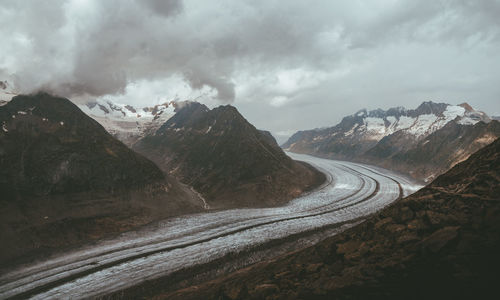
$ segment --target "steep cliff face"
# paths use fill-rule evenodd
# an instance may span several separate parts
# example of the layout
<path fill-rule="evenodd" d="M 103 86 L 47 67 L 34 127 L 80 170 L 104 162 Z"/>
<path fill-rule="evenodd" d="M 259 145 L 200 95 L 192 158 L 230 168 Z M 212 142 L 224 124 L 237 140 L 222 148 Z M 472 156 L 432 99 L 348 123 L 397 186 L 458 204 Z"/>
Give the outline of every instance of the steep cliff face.
<path fill-rule="evenodd" d="M 2 252 L 2 259 L 20 256 L 25 253 L 37 253 L 117 232 L 167 216 L 199 210 L 202 202 L 185 187 L 166 175 L 151 161 L 127 148 L 124 144 L 114 138 L 98 123 L 87 116 L 68 100 L 41 93 L 36 95 L 15 97 L 5 105 L 0 107 L 0 183 L 2 210 L 1 215 Z"/>
<path fill-rule="evenodd" d="M 499 280 L 496 272 L 500 267 L 500 197 L 500 139 L 497 140 L 474 154 L 467 160 L 457 165 L 420 191 L 395 203 L 361 224 L 307 249 L 270 261 L 260 263 L 222 278 L 174 292 L 156 292 L 157 299 L 347 299 L 454 299 L 491 298 L 497 294 Z"/>
<path fill-rule="evenodd" d="M 270 134 L 262 133 L 244 119 L 233 106 L 223 106 L 210 110 L 202 104 L 192 102 L 186 104 L 153 134 L 145 137 L 134 145 L 134 149 L 156 162 L 161 168 L 178 177 L 185 183 L 192 186 L 205 197 L 211 207 L 233 207 L 274 205 L 282 203 L 319 184 L 324 179 L 322 174 L 305 165 L 291 160 L 278 146 Z"/>

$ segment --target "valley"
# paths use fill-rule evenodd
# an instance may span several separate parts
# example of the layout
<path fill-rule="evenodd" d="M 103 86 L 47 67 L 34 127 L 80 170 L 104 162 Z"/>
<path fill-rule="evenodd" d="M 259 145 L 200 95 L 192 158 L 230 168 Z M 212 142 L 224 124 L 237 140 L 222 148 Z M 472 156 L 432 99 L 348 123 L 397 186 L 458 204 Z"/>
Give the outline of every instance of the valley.
<path fill-rule="evenodd" d="M 0 299 L 297 300 L 345 300 L 498 299 L 500 294 L 500 84 L 500 0 L 476 1 L 360 0 L 356 1 L 106 0 L 1 0 L 0 11 Z"/>
<path fill-rule="evenodd" d="M 305 161 L 325 172 L 329 179 L 322 187 L 294 200 L 283 207 L 262 209 L 240 209 L 191 215 L 171 219 L 161 224 L 156 230 L 125 234 L 119 239 L 106 241 L 102 244 L 56 257 L 50 260 L 11 271 L 0 278 L 0 294 L 1 298 L 33 296 L 40 299 L 49 297 L 64 298 L 76 298 L 105 295 L 165 276 L 186 268 L 207 264 L 214 260 L 244 252 L 259 247 L 263 247 L 279 240 L 290 242 L 287 237 L 300 237 L 306 241 L 308 236 L 326 230 L 348 228 L 391 203 L 413 192 L 420 187 L 409 180 L 388 171 L 363 165 L 291 154 L 293 158 Z M 291 248 L 298 249 L 312 243 L 302 241 L 303 245 Z M 271 258 L 276 254 L 271 253 L 257 259 Z"/>

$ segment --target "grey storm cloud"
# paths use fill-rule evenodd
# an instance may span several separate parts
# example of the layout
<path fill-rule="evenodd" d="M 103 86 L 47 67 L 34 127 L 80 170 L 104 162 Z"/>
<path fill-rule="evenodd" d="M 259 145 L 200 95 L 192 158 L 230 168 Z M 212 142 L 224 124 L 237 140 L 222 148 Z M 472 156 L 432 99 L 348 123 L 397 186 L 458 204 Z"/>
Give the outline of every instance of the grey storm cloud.
<path fill-rule="evenodd" d="M 499 86 L 494 83 L 500 72 L 500 0 L 460 0 L 422 1 L 416 0 L 382 1 L 313 1 L 290 0 L 286 1 L 116 0 L 55 0 L 51 2 L 7 0 L 0 6 L 0 80 L 9 79 L 22 93 L 45 89 L 67 97 L 127 95 L 129 88 L 134 84 L 180 78 L 192 90 L 210 89 L 215 101 L 235 104 L 257 126 L 279 131 L 332 124 L 342 116 L 363 107 L 397 105 L 411 106 L 430 98 L 447 101 L 466 98 L 477 99 L 478 108 L 499 111 Z M 123 98 L 134 103 L 148 100 Z M 281 113 L 281 118 L 271 117 Z"/>

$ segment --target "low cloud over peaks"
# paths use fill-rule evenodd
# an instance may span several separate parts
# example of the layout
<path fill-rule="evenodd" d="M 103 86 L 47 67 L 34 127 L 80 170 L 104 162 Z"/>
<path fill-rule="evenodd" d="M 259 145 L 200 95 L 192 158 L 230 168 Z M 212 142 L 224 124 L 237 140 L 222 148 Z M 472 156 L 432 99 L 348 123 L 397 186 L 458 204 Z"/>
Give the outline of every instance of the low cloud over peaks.
<path fill-rule="evenodd" d="M 456 102 L 467 98 L 478 109 L 500 111 L 498 105 L 492 104 L 500 92 L 498 84 L 494 83 L 500 69 L 500 24 L 499 19 L 500 1 L 436 1 L 428 2 L 413 0 L 391 1 L 291 1 L 109 0 L 53 0 L 50 6 L 40 1 L 7 1 L 0 8 L 0 79 L 12 82 L 18 90 L 25 93 L 43 89 L 71 98 L 86 98 L 106 97 L 132 104 L 154 104 L 164 98 L 198 98 L 215 103 L 233 103 L 259 127 L 279 131 L 328 125 L 362 107 L 372 108 L 399 105 L 413 107 L 423 100 L 438 98 L 446 102 Z M 279 120 L 261 112 L 284 114 Z"/>

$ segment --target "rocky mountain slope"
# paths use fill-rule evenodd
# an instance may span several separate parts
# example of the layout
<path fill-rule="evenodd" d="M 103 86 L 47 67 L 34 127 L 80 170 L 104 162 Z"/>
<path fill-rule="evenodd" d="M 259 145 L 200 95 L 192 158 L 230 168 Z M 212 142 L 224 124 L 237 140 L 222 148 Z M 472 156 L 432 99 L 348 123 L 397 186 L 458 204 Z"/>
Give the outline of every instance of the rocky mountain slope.
<path fill-rule="evenodd" d="M 137 140 L 146 135 L 154 133 L 160 126 L 175 114 L 175 108 L 183 105 L 183 102 L 176 102 L 172 101 L 150 107 L 145 107 L 139 108 L 128 105 L 114 103 L 110 101 L 100 100 L 96 100 L 85 104 L 79 104 L 78 107 L 89 116 L 99 122 L 109 133 L 129 146 L 133 145 Z"/>
<path fill-rule="evenodd" d="M 2 265 L 17 257 L 48 252 L 59 248 L 122 231 L 167 216 L 201 210 L 202 200 L 187 188 L 165 174 L 151 161 L 127 148 L 124 144 L 114 138 L 98 123 L 86 115 L 67 99 L 55 97 L 44 93 L 27 96 L 17 96 L 0 108 L 0 183 L 1 197 L 0 228 L 2 244 L 0 255 Z"/>
<path fill-rule="evenodd" d="M 475 110 L 466 103 L 455 106 L 442 103 L 424 102 L 416 109 L 410 110 L 400 107 L 387 110 L 361 111 L 353 115 L 346 117 L 335 127 L 297 132 L 282 147 L 294 152 L 311 154 L 329 158 L 353 160 L 379 165 L 409 174 L 415 178 L 426 181 L 431 180 L 457 163 L 465 159 L 471 154 L 500 136 L 498 124 L 486 125 L 492 120 L 487 114 Z"/>
<path fill-rule="evenodd" d="M 156 299 L 473 299 L 489 299 L 497 295 L 499 279 L 496 272 L 500 267 L 500 168 L 500 139 L 498 139 L 439 177 L 428 186 L 414 194 L 397 202 L 359 225 L 309 248 L 271 261 L 267 261 L 200 285 L 173 292 L 155 291 Z"/>
<path fill-rule="evenodd" d="M 133 145 L 133 149 L 154 161 L 164 170 L 177 177 L 183 182 L 192 186 L 205 197 L 211 208 L 224 207 L 263 206 L 280 204 L 319 184 L 324 181 L 324 176 L 309 166 L 293 161 L 282 151 L 269 133 L 259 131 L 244 119 L 233 106 L 221 106 L 211 110 L 199 103 L 189 101 L 153 134 L 146 136 Z"/>
<path fill-rule="evenodd" d="M 383 139 L 375 146 L 366 152 L 360 159 L 366 162 L 372 162 L 387 168 L 410 174 L 415 178 L 423 179 L 424 182 L 430 182 L 438 175 L 443 173 L 448 170 L 456 164 L 466 159 L 473 153 L 494 141 L 496 138 L 500 137 L 500 122 L 496 121 L 492 121 L 488 123 L 480 122 L 474 125 L 464 125 L 454 121 L 451 121 L 442 128 L 436 131 L 406 150 L 393 146 L 400 142 L 399 137 L 399 133 L 394 134 Z"/>

